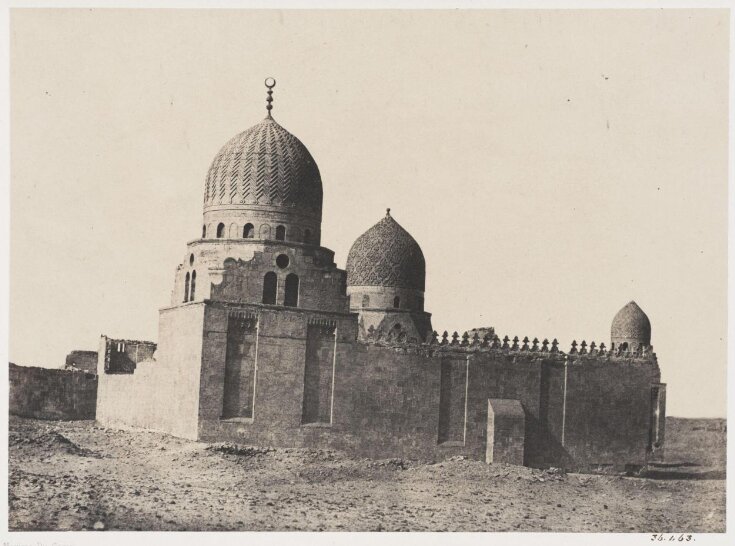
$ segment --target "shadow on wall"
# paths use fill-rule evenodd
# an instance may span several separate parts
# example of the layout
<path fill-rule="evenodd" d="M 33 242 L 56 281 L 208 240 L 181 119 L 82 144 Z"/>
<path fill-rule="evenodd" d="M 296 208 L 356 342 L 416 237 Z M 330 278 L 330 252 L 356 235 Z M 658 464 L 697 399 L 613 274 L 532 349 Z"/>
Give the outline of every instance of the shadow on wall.
<path fill-rule="evenodd" d="M 551 467 L 574 468 L 575 464 L 572 458 L 568 452 L 561 444 L 559 440 L 552 435 L 547 426 L 545 420 L 543 421 L 526 412 L 526 436 L 523 465 L 538 468 L 547 468 Z"/>

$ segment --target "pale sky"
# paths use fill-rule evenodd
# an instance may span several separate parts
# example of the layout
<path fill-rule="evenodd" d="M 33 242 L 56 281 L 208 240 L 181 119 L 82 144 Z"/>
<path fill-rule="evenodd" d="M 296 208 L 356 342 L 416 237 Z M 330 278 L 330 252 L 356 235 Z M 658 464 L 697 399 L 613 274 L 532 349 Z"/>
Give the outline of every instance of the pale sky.
<path fill-rule="evenodd" d="M 728 13 L 724 10 L 413 12 L 373 12 L 15 10 L 11 18 L 11 246 L 10 361 L 58 368 L 72 349 L 96 349 L 99 335 L 157 340 L 158 308 L 168 305 L 176 267 L 186 252 L 185 243 L 200 235 L 204 177 L 214 156 L 226 140 L 265 117 L 265 76 L 276 77 L 274 118 L 306 144 L 320 167 L 324 189 L 323 245 L 335 251 L 337 264 L 343 269 L 351 243 L 385 214 L 385 207 L 421 244 L 427 263 L 426 304 L 438 332 L 493 325 L 500 335 L 558 338 L 565 350 L 573 339 L 608 343 L 614 313 L 633 298 L 649 316 L 664 383 L 670 416 L 726 416 Z"/>

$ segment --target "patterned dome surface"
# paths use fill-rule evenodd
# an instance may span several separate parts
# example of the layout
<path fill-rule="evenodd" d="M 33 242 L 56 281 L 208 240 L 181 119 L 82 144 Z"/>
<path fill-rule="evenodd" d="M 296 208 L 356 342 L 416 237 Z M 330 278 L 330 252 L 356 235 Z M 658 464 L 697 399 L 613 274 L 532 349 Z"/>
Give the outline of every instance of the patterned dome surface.
<path fill-rule="evenodd" d="M 346 267 L 348 286 L 376 286 L 415 289 L 423 291 L 425 287 L 425 260 L 420 247 L 413 237 L 392 218 L 388 212 L 384 218 L 359 237 L 352 246 L 348 255 Z"/>
<path fill-rule="evenodd" d="M 307 148 L 295 137 L 271 118 L 267 117 L 259 123 L 235 136 L 224 145 L 215 157 L 207 174 L 204 198 L 204 209 L 221 205 L 265 205 L 286 207 L 308 215 L 321 217 L 323 191 L 319 170 Z"/>
<path fill-rule="evenodd" d="M 646 344 L 650 344 L 651 332 L 651 325 L 648 317 L 634 301 L 631 301 L 618 312 L 613 320 L 611 328 L 611 338 L 636 339 L 644 341 Z"/>

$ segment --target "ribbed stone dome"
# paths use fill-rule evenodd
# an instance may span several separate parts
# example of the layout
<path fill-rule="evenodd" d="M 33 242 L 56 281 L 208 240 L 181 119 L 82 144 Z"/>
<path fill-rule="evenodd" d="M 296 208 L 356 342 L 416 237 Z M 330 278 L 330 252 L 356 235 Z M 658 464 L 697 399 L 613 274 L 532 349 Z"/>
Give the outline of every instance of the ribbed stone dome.
<path fill-rule="evenodd" d="M 352 246 L 349 252 L 346 267 L 348 286 L 376 286 L 425 290 L 425 260 L 420 247 L 413 237 L 393 219 L 388 211 L 385 217 L 359 237 Z"/>
<path fill-rule="evenodd" d="M 313 158 L 301 141 L 281 126 L 270 116 L 259 123 L 237 135 L 225 144 L 215 157 L 207 174 L 204 196 L 204 210 L 225 205 L 257 205 L 283 207 L 307 216 L 321 218 L 323 190 L 319 170 Z"/>
<path fill-rule="evenodd" d="M 641 341 L 646 345 L 650 345 L 651 333 L 651 325 L 648 317 L 634 301 L 631 301 L 618 312 L 612 321 L 611 334 L 611 339 L 633 339 Z"/>

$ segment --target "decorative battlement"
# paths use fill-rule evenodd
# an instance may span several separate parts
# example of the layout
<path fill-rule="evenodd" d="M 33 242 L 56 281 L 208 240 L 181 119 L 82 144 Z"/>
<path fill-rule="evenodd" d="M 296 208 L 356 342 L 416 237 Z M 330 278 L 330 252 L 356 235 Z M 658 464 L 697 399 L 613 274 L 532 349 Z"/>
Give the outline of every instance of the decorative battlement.
<path fill-rule="evenodd" d="M 392 346 L 397 348 L 404 347 L 413 351 L 442 351 L 520 353 L 544 355 L 549 358 L 567 359 L 571 361 L 581 360 L 585 357 L 594 357 L 648 360 L 655 360 L 656 356 L 651 346 L 632 351 L 619 348 L 608 350 L 603 342 L 599 346 L 593 341 L 589 344 L 583 340 L 579 345 L 575 339 L 567 353 L 559 349 L 559 342 L 555 338 L 551 341 L 544 339 L 515 336 L 511 338 L 506 334 L 502 339 L 497 335 L 487 333 L 481 337 L 476 331 L 473 335 L 466 331 L 461 335 L 456 331 L 450 335 L 446 330 L 441 336 L 435 331 L 431 332 L 422 343 L 406 338 L 405 332 L 399 329 L 384 330 L 371 327 L 367 331 L 366 339 L 360 341 L 366 344 Z"/>
<path fill-rule="evenodd" d="M 582 356 L 586 355 L 593 356 L 602 356 L 628 358 L 634 358 L 643 359 L 656 358 L 654 351 L 652 346 L 640 346 L 634 350 L 630 350 L 624 346 L 614 347 L 608 350 L 603 342 L 598 347 L 593 340 L 588 346 L 587 341 L 583 340 L 579 344 L 573 339 L 568 355 L 573 356 Z"/>

